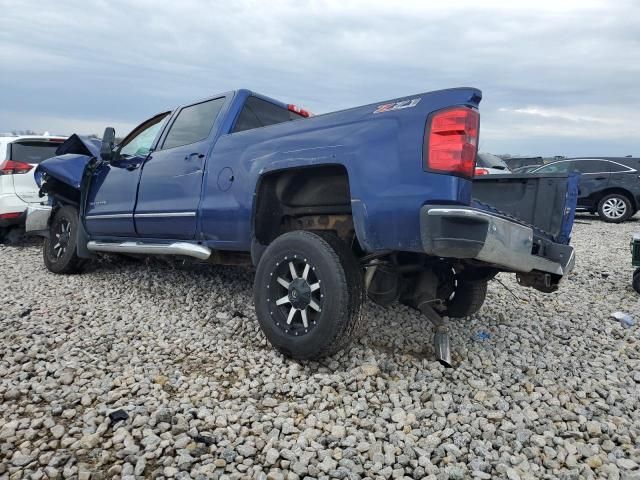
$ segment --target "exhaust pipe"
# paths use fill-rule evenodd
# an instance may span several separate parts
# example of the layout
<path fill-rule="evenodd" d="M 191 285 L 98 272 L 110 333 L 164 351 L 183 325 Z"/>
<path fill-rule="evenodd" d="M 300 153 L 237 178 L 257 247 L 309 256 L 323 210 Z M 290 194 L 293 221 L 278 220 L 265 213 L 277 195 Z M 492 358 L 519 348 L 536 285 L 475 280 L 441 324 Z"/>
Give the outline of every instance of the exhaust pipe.
<path fill-rule="evenodd" d="M 441 327 L 437 327 L 434 336 L 434 347 L 436 358 L 440 364 L 447 368 L 452 368 L 450 345 L 449 334 L 446 327 L 444 329 Z"/>
<path fill-rule="evenodd" d="M 436 358 L 440 364 L 447 368 L 452 368 L 453 366 L 451 358 L 451 354 L 449 332 L 449 322 L 439 315 L 429 304 L 431 300 L 426 299 L 422 299 L 417 306 L 421 313 L 427 317 L 435 327 L 434 338 L 434 349 Z"/>

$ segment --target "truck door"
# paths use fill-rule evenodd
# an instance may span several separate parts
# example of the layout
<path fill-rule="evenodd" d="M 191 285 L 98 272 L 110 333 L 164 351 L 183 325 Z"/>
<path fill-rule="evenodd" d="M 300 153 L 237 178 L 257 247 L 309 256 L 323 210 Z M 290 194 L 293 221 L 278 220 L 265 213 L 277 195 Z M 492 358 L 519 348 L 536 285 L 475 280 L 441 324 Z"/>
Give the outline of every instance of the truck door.
<path fill-rule="evenodd" d="M 214 133 L 213 126 L 219 112 L 225 101 L 225 96 L 184 107 L 179 111 L 155 150 L 146 159 L 142 171 L 134 217 L 136 229 L 140 237 L 155 238 L 191 239 L 195 237 L 197 220 L 197 211 L 200 199 L 204 167 Z"/>
<path fill-rule="evenodd" d="M 92 235 L 118 236 L 131 237 L 136 236 L 133 217 L 137 191 L 141 168 L 162 128 L 171 112 L 164 112 L 144 122 L 133 130 L 120 144 L 113 160 L 109 163 L 103 162 L 95 172 L 90 185 L 85 216 L 85 222 L 88 232 Z"/>

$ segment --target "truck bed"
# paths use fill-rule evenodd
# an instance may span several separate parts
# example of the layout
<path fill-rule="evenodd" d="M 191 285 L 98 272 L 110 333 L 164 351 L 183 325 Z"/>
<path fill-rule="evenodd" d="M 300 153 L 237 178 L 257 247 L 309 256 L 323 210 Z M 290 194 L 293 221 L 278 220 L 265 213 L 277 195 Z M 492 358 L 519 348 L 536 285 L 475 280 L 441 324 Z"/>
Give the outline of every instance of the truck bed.
<path fill-rule="evenodd" d="M 579 175 L 573 174 L 505 174 L 479 176 L 473 180 L 473 206 L 507 217 L 533 227 L 538 235 L 545 237 L 555 242 L 565 244 L 569 243 L 575 208 L 577 200 Z M 564 212 L 562 216 L 556 214 L 560 211 Z"/>

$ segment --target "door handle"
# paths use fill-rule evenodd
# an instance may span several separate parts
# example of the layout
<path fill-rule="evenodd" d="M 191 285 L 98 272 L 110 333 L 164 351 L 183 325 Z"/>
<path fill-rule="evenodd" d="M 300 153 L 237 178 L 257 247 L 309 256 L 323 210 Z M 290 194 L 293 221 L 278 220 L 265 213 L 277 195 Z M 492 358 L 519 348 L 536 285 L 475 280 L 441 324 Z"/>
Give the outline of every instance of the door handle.
<path fill-rule="evenodd" d="M 192 153 L 186 156 L 185 155 L 185 160 L 190 160 L 192 157 L 197 156 L 199 160 L 200 159 L 204 158 L 206 156 L 203 154 L 196 153 Z"/>
<path fill-rule="evenodd" d="M 606 177 L 597 177 L 594 179 L 599 180 L 606 180 Z"/>
<path fill-rule="evenodd" d="M 139 165 L 137 164 L 130 164 L 125 167 L 127 171 L 132 171 L 137 169 Z"/>

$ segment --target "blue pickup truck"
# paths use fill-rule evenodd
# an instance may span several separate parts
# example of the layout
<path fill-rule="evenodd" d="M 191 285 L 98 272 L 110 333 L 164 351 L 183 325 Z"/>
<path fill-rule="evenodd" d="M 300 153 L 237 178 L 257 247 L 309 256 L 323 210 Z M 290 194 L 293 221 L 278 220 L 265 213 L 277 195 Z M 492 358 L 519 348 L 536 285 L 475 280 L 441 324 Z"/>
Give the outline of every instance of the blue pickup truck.
<path fill-rule="evenodd" d="M 101 146 L 74 135 L 58 148 L 57 156 L 40 163 L 36 174 L 46 205 L 28 211 L 27 230 L 44 236 L 44 265 L 54 273 L 78 272 L 84 262 L 101 253 L 183 255 L 218 264 L 244 264 L 256 266 L 254 296 L 257 319 L 269 342 L 285 355 L 300 359 L 322 358 L 346 346 L 359 329 L 364 296 L 384 306 L 399 301 L 419 310 L 436 325 L 435 352 L 441 363 L 451 364 L 446 319 L 474 314 L 484 302 L 488 282 L 499 272 L 515 272 L 520 284 L 550 293 L 573 267 L 574 253 L 569 243 L 577 194 L 577 178 L 570 175 L 494 175 L 473 179 L 478 144 L 480 91 L 473 88 L 457 88 L 425 93 L 316 116 L 299 108 L 244 89 L 226 93 L 160 113 L 140 125 L 115 146 L 115 131 L 107 127 Z"/>

